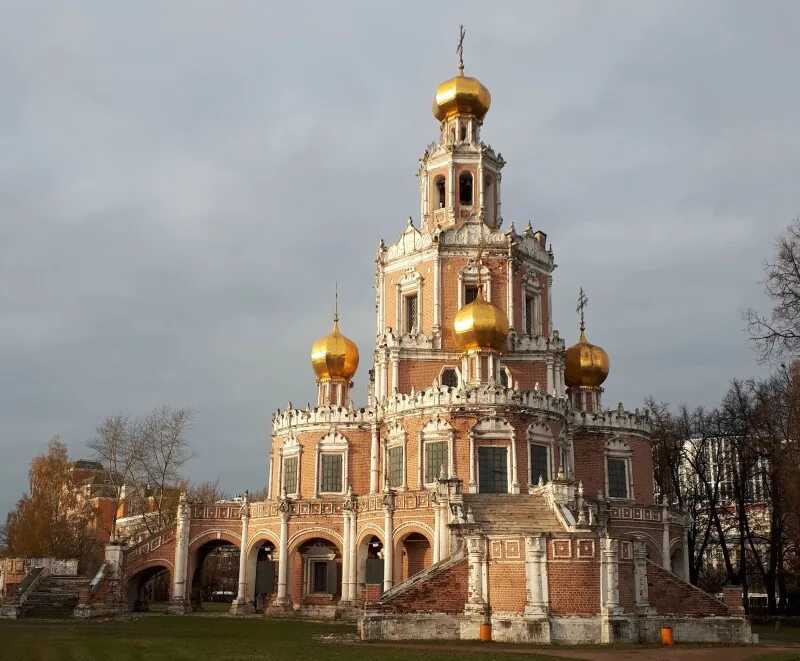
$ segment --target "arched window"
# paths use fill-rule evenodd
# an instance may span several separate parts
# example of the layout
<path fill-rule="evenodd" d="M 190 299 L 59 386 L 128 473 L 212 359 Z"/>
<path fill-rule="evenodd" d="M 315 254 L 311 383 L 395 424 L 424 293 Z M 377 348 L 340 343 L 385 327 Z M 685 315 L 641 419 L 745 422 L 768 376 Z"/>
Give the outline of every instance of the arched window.
<path fill-rule="evenodd" d="M 446 368 L 442 370 L 441 377 L 441 384 L 449 387 L 454 388 L 458 387 L 458 376 L 456 370 L 453 368 Z"/>
<path fill-rule="evenodd" d="M 473 205 L 473 178 L 471 172 L 462 172 L 459 177 L 459 200 L 462 205 Z"/>
<path fill-rule="evenodd" d="M 486 212 L 486 217 L 490 227 L 496 227 L 496 207 L 494 182 L 491 176 L 486 176 L 484 184 L 484 201 Z"/>
<path fill-rule="evenodd" d="M 499 380 L 499 384 L 504 388 L 509 388 L 509 377 L 508 372 L 505 368 L 501 368 L 498 373 Z"/>
<path fill-rule="evenodd" d="M 435 178 L 434 183 L 436 194 L 436 204 L 435 208 L 444 208 L 446 203 L 445 180 L 444 176 L 441 175 Z"/>
<path fill-rule="evenodd" d="M 461 134 L 460 138 L 462 142 L 467 140 L 467 127 L 463 125 L 461 127 Z"/>

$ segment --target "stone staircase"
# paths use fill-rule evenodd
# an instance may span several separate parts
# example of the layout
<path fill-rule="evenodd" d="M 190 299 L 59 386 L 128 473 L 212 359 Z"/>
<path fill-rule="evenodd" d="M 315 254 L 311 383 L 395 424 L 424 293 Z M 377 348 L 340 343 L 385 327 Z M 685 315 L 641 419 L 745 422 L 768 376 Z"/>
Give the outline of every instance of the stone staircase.
<path fill-rule="evenodd" d="M 74 609 L 78 602 L 79 590 L 89 587 L 89 579 L 78 576 L 69 576 L 51 575 L 43 578 L 40 582 L 28 596 L 21 608 L 21 617 L 30 618 L 64 619 L 72 617 Z"/>
<path fill-rule="evenodd" d="M 555 512 L 551 509 L 544 494 L 463 494 L 463 500 L 465 508 L 469 507 L 476 525 L 480 525 L 482 533 L 499 535 L 530 534 L 563 531 L 564 528 Z"/>

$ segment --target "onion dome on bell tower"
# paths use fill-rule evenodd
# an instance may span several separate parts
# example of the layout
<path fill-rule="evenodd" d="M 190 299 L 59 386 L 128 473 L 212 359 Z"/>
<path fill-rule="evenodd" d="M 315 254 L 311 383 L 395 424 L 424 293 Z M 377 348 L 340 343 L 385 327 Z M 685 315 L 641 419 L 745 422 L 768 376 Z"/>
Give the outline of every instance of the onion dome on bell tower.
<path fill-rule="evenodd" d="M 609 373 L 609 358 L 607 352 L 599 346 L 591 343 L 586 339 L 584 313 L 588 299 L 581 287 L 579 297 L 578 311 L 580 315 L 580 336 L 578 342 L 567 349 L 565 353 L 565 372 L 564 377 L 570 398 L 575 407 L 586 412 L 595 412 L 600 409 L 603 390 L 602 385 Z"/>
<path fill-rule="evenodd" d="M 352 385 L 352 378 L 355 374 L 359 363 L 359 354 L 357 346 L 352 340 L 341 334 L 339 329 L 338 302 L 337 292 L 337 310 L 334 316 L 332 331 L 314 342 L 311 351 L 311 359 L 312 367 L 317 377 L 318 389 L 318 405 L 346 405 L 349 400 L 349 390 Z"/>
<path fill-rule="evenodd" d="M 428 147 L 420 160 L 422 228 L 431 231 L 459 225 L 476 217 L 493 229 L 499 227 L 502 220 L 500 212 L 500 171 L 504 164 L 502 156 L 480 140 L 481 127 L 491 105 L 492 97 L 487 87 L 477 78 L 465 75 L 463 54 L 464 30 L 461 25 L 457 51 L 459 58 L 457 75 L 442 82 L 436 87 L 433 99 L 432 111 L 440 126 L 440 139 Z"/>
<path fill-rule="evenodd" d="M 465 382 L 472 384 L 498 379 L 499 371 L 499 353 L 506 349 L 509 330 L 509 321 L 504 311 L 486 299 L 483 293 L 483 285 L 479 284 L 475 300 L 463 306 L 456 314 L 453 322 L 454 340 L 462 355 L 462 374 Z"/>

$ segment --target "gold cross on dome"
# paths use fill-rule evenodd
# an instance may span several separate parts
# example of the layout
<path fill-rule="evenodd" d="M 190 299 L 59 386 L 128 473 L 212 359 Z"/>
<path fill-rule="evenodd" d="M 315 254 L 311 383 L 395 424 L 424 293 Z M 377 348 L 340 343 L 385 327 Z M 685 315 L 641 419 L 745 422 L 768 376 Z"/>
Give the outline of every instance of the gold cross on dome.
<path fill-rule="evenodd" d="M 460 34 L 459 38 L 459 42 L 457 48 L 457 52 L 459 56 L 459 70 L 463 72 L 464 68 L 463 55 L 463 45 L 465 34 L 464 25 L 460 23 L 459 28 Z"/>
<path fill-rule="evenodd" d="M 581 331 L 585 331 L 584 315 L 585 309 L 587 305 L 589 300 L 584 291 L 583 287 L 580 287 L 580 290 L 578 300 L 578 305 L 576 309 L 580 316 L 580 327 Z"/>

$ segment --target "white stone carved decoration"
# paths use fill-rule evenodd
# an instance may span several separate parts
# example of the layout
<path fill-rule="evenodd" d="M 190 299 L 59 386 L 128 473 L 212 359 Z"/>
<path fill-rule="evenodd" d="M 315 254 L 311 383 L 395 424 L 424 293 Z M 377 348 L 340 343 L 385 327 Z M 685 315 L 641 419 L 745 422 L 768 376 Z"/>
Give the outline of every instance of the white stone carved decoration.
<path fill-rule="evenodd" d="M 419 251 L 428 247 L 432 244 L 432 235 L 426 233 L 422 233 L 414 227 L 411 217 L 409 219 L 406 228 L 395 244 L 388 247 L 387 254 L 389 260 L 395 259 L 402 256 Z"/>

